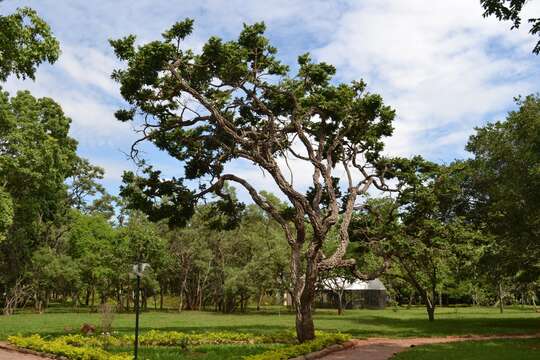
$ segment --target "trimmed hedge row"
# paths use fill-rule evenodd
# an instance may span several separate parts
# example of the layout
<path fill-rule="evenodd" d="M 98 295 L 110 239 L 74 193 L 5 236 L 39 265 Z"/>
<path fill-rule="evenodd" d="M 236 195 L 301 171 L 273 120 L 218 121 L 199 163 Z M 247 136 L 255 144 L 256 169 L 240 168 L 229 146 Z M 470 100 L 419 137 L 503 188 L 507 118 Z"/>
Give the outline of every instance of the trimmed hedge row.
<path fill-rule="evenodd" d="M 60 338 L 49 340 L 45 340 L 39 335 L 32 335 L 27 337 L 15 336 L 10 336 L 8 339 L 9 342 L 16 346 L 33 350 L 40 352 L 66 357 L 72 360 L 131 360 L 133 356 L 126 354 L 111 354 L 104 350 L 94 347 L 80 347 L 68 344 Z"/>
<path fill-rule="evenodd" d="M 296 342 L 293 332 L 285 332 L 269 335 L 257 335 L 249 333 L 228 332 L 188 333 L 173 331 L 163 331 L 151 330 L 138 336 L 140 345 L 155 346 L 177 346 L 200 345 L 237 344 L 257 344 L 280 343 L 287 344 Z M 70 345 L 78 346 L 97 347 L 118 347 L 132 344 L 134 341 L 134 335 L 129 335 L 117 336 L 104 334 L 95 336 L 85 336 L 77 334 L 67 335 L 56 338 Z"/>
<path fill-rule="evenodd" d="M 244 360 L 285 360 L 320 350 L 334 344 L 340 344 L 350 339 L 352 336 L 345 334 L 341 334 L 317 333 L 316 339 L 299 344 L 290 345 L 279 349 L 267 351 L 263 353 L 244 357 Z"/>
<path fill-rule="evenodd" d="M 328 333 L 317 331 L 315 340 L 310 341 L 300 344 L 296 342 L 293 332 L 284 332 L 272 335 L 257 335 L 246 333 L 224 332 L 196 333 L 186 333 L 171 331 L 165 332 L 153 330 L 140 335 L 139 339 L 142 346 L 178 346 L 185 348 L 198 345 L 279 343 L 289 345 L 281 348 L 267 351 L 263 353 L 244 357 L 245 360 L 284 360 L 320 350 L 330 345 L 342 343 L 350 339 L 350 335 Z M 8 337 L 9 342 L 18 347 L 31 349 L 37 351 L 66 357 L 73 360 L 126 360 L 131 359 L 131 355 L 125 354 L 112 354 L 102 349 L 113 347 L 120 347 L 132 344 L 135 337 L 127 335 L 117 337 L 110 335 L 85 336 L 75 334 L 62 336 L 49 340 L 44 339 L 39 335 L 32 335 L 27 337 L 17 336 Z"/>

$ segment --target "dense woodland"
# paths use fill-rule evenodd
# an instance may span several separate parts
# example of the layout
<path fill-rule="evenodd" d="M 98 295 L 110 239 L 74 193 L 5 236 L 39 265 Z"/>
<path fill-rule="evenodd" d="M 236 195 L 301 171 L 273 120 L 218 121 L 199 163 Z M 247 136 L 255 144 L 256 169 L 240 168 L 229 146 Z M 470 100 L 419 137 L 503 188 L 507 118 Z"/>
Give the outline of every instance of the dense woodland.
<path fill-rule="evenodd" d="M 419 157 L 408 159 L 386 157 L 383 150 L 384 138 L 391 135 L 394 110 L 383 104 L 381 96 L 367 92 L 365 83 L 339 84 L 330 81 L 336 70 L 330 65 L 313 63 L 307 55 L 299 56 L 298 74 L 288 76 L 288 68 L 276 59 L 276 51 L 264 36 L 264 24 L 247 25 L 237 41 L 224 42 L 212 37 L 199 56 L 176 47 L 191 31 L 194 22 L 185 20 L 164 33 L 164 39 L 134 48 L 134 37 L 111 41 L 118 57 L 128 65 L 113 75 L 131 108 L 116 113 L 120 121 L 136 121 L 137 114 L 148 114 L 156 123 L 138 122 L 147 131 L 145 139 L 185 164 L 185 180 L 212 179 L 196 190 L 188 189 L 181 179 L 165 180 L 153 168 L 146 168 L 144 178 L 126 172 L 120 196 L 109 195 L 100 183 L 104 171 L 77 155 L 77 141 L 69 136 L 70 122 L 57 102 L 49 98 L 35 98 L 30 92 L 0 93 L 0 306 L 6 316 L 25 307 L 44 313 L 52 304 L 96 310 L 101 303 L 115 304 L 117 312 L 133 311 L 134 279 L 130 269 L 135 262 L 147 262 L 152 266 L 143 278 L 142 300 L 144 309 L 239 311 L 282 303 L 285 293 L 294 296 L 303 339 L 310 339 L 309 324 L 302 324 L 320 280 L 337 274 L 363 278 L 380 277 L 386 285 L 393 305 L 424 305 L 431 321 L 438 305 L 483 305 L 536 304 L 540 286 L 540 97 L 532 95 L 516 99 L 516 109 L 500 121 L 477 128 L 466 146 L 471 158 L 438 165 Z M 43 61 L 53 62 L 59 57 L 59 46 L 47 25 L 29 8 L 0 17 L 0 28 L 9 41 L 0 41 L 0 80 L 13 76 L 34 78 L 36 66 Z M 235 174 L 223 174 L 223 163 L 244 157 L 269 172 L 284 194 L 258 191 Z M 302 191 L 293 187 L 275 165 L 275 158 L 286 158 L 287 152 L 314 165 L 313 186 Z M 178 91 L 198 100 L 206 112 L 196 113 L 183 105 Z M 251 204 L 239 203 L 234 187 L 246 189 L 253 199 Z M 337 164 L 359 170 L 360 180 L 354 185 L 350 171 L 338 172 Z M 305 152 L 298 152 L 293 141 L 303 142 Z"/>

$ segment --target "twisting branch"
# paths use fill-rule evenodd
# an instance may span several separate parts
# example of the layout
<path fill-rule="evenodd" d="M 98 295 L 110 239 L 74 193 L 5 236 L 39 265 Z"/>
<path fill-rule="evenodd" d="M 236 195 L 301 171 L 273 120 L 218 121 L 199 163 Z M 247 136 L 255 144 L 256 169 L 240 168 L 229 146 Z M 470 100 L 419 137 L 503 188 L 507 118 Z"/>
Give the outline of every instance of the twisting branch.
<path fill-rule="evenodd" d="M 248 192 L 255 203 L 269 214 L 280 224 L 284 231 L 288 242 L 291 244 L 295 242 L 291 232 L 290 228 L 286 220 L 281 216 L 276 208 L 272 204 L 262 197 L 260 195 L 253 186 L 252 186 L 244 179 L 232 174 L 223 174 L 215 185 L 216 189 L 222 187 L 225 181 L 232 181 L 237 183 L 243 186 Z M 209 188 L 208 191 L 214 191 Z"/>

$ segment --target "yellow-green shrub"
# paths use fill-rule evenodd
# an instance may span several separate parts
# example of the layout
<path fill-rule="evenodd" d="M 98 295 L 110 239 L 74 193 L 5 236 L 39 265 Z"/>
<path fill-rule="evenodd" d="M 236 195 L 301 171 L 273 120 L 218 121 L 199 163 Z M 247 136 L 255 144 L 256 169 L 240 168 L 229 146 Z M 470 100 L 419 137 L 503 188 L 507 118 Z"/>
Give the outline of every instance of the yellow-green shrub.
<path fill-rule="evenodd" d="M 55 339 L 62 341 L 69 345 L 77 346 L 96 347 L 110 347 L 121 346 L 124 344 L 122 340 L 118 338 L 111 335 L 83 336 L 79 334 L 73 334 L 61 336 Z"/>
<path fill-rule="evenodd" d="M 295 341 L 294 337 L 292 332 L 287 332 L 271 335 L 257 335 L 249 333 L 227 332 L 190 333 L 172 331 L 164 332 L 162 331 L 152 330 L 139 336 L 139 341 L 141 345 L 161 346 L 204 345 L 219 344 L 249 344 L 272 343 L 291 343 Z M 133 335 L 127 335 L 122 337 L 123 343 L 131 343 L 135 340 Z"/>
<path fill-rule="evenodd" d="M 330 345 L 342 343 L 350 339 L 350 335 L 344 334 L 340 334 L 318 333 L 315 340 L 305 342 L 301 344 L 290 345 L 279 349 L 267 351 L 260 354 L 247 356 L 243 360 L 285 360 L 312 352 L 320 350 Z"/>
<path fill-rule="evenodd" d="M 80 347 L 67 344 L 65 340 L 61 338 L 50 340 L 45 340 L 39 335 L 32 335 L 27 337 L 17 336 L 10 336 L 8 339 L 9 342 L 18 347 L 30 349 L 37 351 L 66 357 L 72 360 L 130 360 L 132 357 L 126 354 L 111 354 L 101 349 L 92 347 Z"/>

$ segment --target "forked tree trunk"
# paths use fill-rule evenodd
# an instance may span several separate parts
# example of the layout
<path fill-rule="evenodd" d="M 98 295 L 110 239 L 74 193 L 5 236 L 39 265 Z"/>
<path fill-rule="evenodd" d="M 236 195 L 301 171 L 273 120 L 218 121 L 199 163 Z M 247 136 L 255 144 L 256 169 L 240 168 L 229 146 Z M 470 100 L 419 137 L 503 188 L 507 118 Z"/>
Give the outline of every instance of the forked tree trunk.
<path fill-rule="evenodd" d="M 433 290 L 430 297 L 428 293 L 427 292 L 424 296 L 424 301 L 426 305 L 427 315 L 428 313 L 428 319 L 430 322 L 434 321 L 434 317 L 436 305 L 436 295 L 435 290 Z"/>

